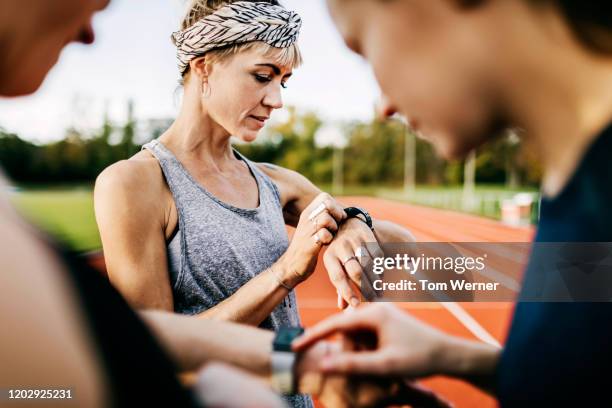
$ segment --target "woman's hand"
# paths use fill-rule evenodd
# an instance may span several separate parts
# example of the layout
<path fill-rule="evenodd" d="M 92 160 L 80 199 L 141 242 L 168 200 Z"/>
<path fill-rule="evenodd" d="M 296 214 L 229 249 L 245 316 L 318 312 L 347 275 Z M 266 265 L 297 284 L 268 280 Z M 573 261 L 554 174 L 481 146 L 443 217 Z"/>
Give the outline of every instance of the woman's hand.
<path fill-rule="evenodd" d="M 364 408 L 403 405 L 408 405 L 419 408 L 448 408 L 451 406 L 430 391 L 415 383 L 405 381 L 401 378 L 357 375 L 324 374 L 319 371 L 319 362 L 326 357 L 332 356 L 347 350 L 352 350 L 360 346 L 345 337 L 342 343 L 321 341 L 304 351 L 298 360 L 296 372 L 300 392 L 312 394 L 325 406 L 340 408 L 347 407 Z"/>
<path fill-rule="evenodd" d="M 363 270 L 358 251 L 366 249 L 368 257 L 373 258 L 385 256 L 380 248 L 373 232 L 365 223 L 358 219 L 353 218 L 345 221 L 340 227 L 337 235 L 326 251 L 323 260 L 331 282 L 336 288 L 338 295 L 338 308 L 343 309 L 348 305 L 355 307 L 360 303 L 360 292 L 365 294 L 374 292 L 368 279 L 362 280 Z"/>
<path fill-rule="evenodd" d="M 494 371 L 499 353 L 499 348 L 449 336 L 423 323 L 397 308 L 386 304 L 373 304 L 330 317 L 309 330 L 292 344 L 295 350 L 302 350 L 334 333 L 340 333 L 367 346 L 358 351 L 348 351 L 328 356 L 320 362 L 319 369 L 325 373 L 347 373 L 407 377 L 416 378 L 437 374 L 455 375 L 466 378 L 489 376 Z"/>
<path fill-rule="evenodd" d="M 332 241 L 340 223 L 346 216 L 342 206 L 327 193 L 321 193 L 302 211 L 298 224 L 288 249 L 273 267 L 281 280 L 287 287 L 293 287 L 305 280 L 312 274 L 317 261 L 318 255 L 323 245 L 327 245 Z"/>
<path fill-rule="evenodd" d="M 373 304 L 329 317 L 312 328 L 294 342 L 293 346 L 296 350 L 300 350 L 335 333 L 339 333 L 353 339 L 365 338 L 369 337 L 376 349 L 343 352 L 331 355 L 321 361 L 319 367 L 321 371 L 328 373 L 348 373 L 408 377 L 417 378 L 437 373 L 438 369 L 437 357 L 445 342 L 447 336 L 396 308 L 385 304 Z"/>

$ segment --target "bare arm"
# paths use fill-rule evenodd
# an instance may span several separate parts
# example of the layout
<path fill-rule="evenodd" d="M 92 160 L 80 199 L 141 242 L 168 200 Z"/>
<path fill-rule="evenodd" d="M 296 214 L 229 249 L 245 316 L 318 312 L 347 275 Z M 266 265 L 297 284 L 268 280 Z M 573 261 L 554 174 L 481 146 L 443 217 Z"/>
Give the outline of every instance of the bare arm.
<path fill-rule="evenodd" d="M 272 179 L 278 188 L 281 198 L 281 204 L 286 225 L 294 227 L 296 226 L 300 216 L 308 204 L 318 195 L 323 192 L 305 177 L 294 171 L 286 169 L 282 167 L 267 163 L 261 163 L 257 166 L 263 171 Z"/>
<path fill-rule="evenodd" d="M 102 240 L 109 277 L 113 284 L 133 307 L 140 309 L 151 309 L 173 311 L 173 297 L 167 264 L 166 231 L 169 210 L 164 210 L 163 199 L 166 190 L 152 178 L 156 175 L 161 182 L 161 174 L 154 174 L 157 168 L 149 168 L 143 163 L 125 161 L 110 167 L 98 177 L 95 189 L 95 212 Z M 236 294 L 215 307 L 205 311 L 199 316 L 253 324 L 259 324 L 287 294 L 270 271 L 266 271 L 251 281 Z"/>
<path fill-rule="evenodd" d="M 108 168 L 97 179 L 94 194 L 95 214 L 102 241 L 107 269 L 110 280 L 134 308 L 150 308 L 173 311 L 173 298 L 167 265 L 165 230 L 168 210 L 162 205 L 163 189 L 161 183 L 161 174 L 159 174 L 159 184 L 154 181 L 145 164 L 123 161 Z"/>
<path fill-rule="evenodd" d="M 96 216 L 102 239 L 110 279 L 132 306 L 139 309 L 173 310 L 173 298 L 167 265 L 166 242 L 168 221 L 176 210 L 163 203 L 174 203 L 163 182 L 163 178 L 156 162 L 142 160 L 121 162 L 104 171 L 97 179 L 95 193 Z M 224 301 L 197 316 L 254 325 L 260 324 L 288 294 L 287 287 L 292 288 L 308 277 L 314 267 L 320 247 L 312 237 L 318 234 L 322 244 L 330 243 L 332 237 L 329 231 L 337 229 L 335 218 L 340 219 L 343 214 L 341 207 L 332 204 L 330 214 L 317 228 L 306 219 L 297 230 L 288 250 L 270 269 L 263 271 Z M 320 196 L 319 201 L 325 200 L 328 196 Z M 316 199 L 311 205 L 317 205 Z"/>
<path fill-rule="evenodd" d="M 262 163 L 258 165 L 276 184 L 280 191 L 285 220 L 287 225 L 293 226 L 297 225 L 297 221 L 305 208 L 316 196 L 322 193 L 320 189 L 305 177 L 298 173 L 272 164 Z M 373 219 L 373 223 L 376 231 L 376 239 L 380 242 L 413 242 L 414 238 L 410 231 L 397 224 L 388 221 Z"/>
<path fill-rule="evenodd" d="M 361 279 L 363 272 L 359 261 L 355 262 L 355 255 L 358 248 L 367 243 L 372 256 L 384 256 L 383 251 L 375 244 L 406 242 L 414 242 L 415 240 L 409 230 L 389 221 L 373 219 L 374 232 L 370 230 L 365 223 L 356 219 L 348 219 L 339 228 L 336 236 L 325 252 L 324 263 L 332 283 L 336 287 L 338 294 L 338 308 L 344 308 L 349 304 L 356 306 L 359 302 L 359 289 L 362 284 Z M 294 219 L 302 214 L 305 205 L 312 196 L 320 193 L 320 189 L 299 173 L 269 164 L 260 164 L 260 168 L 273 179 L 280 191 L 282 204 L 284 209 L 285 220 L 288 225 L 292 225 Z"/>
<path fill-rule="evenodd" d="M 141 316 L 166 348 L 182 370 L 187 371 L 195 370 L 203 364 L 212 360 L 219 360 L 245 369 L 261 376 L 266 376 L 270 374 L 270 353 L 274 333 L 269 331 L 243 325 L 206 319 L 192 319 L 191 317 L 158 311 L 142 311 Z"/>
<path fill-rule="evenodd" d="M 156 311 L 142 311 L 141 316 L 160 341 L 162 345 L 183 371 L 193 371 L 212 361 L 223 362 L 247 370 L 266 381 L 270 381 L 272 343 L 275 333 L 270 331 L 233 323 L 204 319 L 192 319 L 186 316 Z M 322 343 L 303 352 L 295 369 L 300 393 L 319 393 L 321 385 L 322 377 L 316 370 L 317 363 L 332 347 Z"/>
<path fill-rule="evenodd" d="M 101 365 L 89 334 L 84 328 L 84 321 L 72 289 L 66 280 L 58 259 L 36 237 L 34 232 L 17 218 L 1 196 L 0 198 L 0 223 L 2 230 L 0 237 L 0 320 L 2 324 L 0 340 L 0 388 L 64 389 L 71 387 L 78 406 L 104 407 L 107 391 Z"/>

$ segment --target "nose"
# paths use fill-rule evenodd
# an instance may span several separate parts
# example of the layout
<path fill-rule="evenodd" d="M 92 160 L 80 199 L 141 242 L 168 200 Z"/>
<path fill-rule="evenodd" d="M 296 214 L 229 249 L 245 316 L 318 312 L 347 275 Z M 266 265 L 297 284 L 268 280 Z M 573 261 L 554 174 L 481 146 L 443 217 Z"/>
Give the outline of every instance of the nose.
<path fill-rule="evenodd" d="M 377 113 L 381 118 L 388 118 L 392 116 L 398 112 L 397 108 L 395 107 L 385 95 L 382 95 L 378 106 Z"/>
<path fill-rule="evenodd" d="M 77 42 L 85 44 L 92 44 L 94 41 L 95 37 L 93 28 L 91 22 L 87 23 L 83 28 L 82 27 L 76 39 Z"/>
<path fill-rule="evenodd" d="M 280 85 L 270 84 L 267 90 L 263 100 L 263 105 L 269 107 L 273 109 L 279 109 L 283 107 L 283 102 L 281 93 L 281 89 Z"/>

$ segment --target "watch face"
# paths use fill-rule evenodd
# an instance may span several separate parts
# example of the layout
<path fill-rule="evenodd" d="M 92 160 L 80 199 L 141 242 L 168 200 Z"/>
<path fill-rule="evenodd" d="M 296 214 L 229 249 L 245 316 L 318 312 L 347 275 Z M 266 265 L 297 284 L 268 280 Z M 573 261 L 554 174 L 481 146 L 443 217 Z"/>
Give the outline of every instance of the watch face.
<path fill-rule="evenodd" d="M 291 344 L 295 338 L 299 337 L 304 331 L 304 329 L 300 327 L 282 327 L 276 334 L 274 341 L 274 351 L 291 351 Z"/>

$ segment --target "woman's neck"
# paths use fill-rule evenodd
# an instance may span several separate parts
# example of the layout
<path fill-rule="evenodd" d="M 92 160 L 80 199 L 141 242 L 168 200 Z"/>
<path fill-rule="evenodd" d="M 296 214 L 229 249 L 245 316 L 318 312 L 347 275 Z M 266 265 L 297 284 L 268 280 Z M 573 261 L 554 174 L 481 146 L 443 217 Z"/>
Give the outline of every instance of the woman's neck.
<path fill-rule="evenodd" d="M 193 159 L 205 165 L 210 165 L 222 169 L 226 163 L 235 160 L 230 141 L 231 135 L 208 115 L 201 110 L 197 105 L 185 103 L 178 117 L 169 129 L 160 137 L 160 141 L 169 148 L 178 156 L 187 159 Z"/>
<path fill-rule="evenodd" d="M 600 134 L 612 121 L 612 93 L 604 94 L 600 91 L 612 89 L 612 66 L 607 76 L 601 76 L 601 81 L 593 87 L 589 87 L 586 83 L 584 88 L 577 88 L 578 91 L 588 91 L 580 95 L 579 93 L 565 100 L 558 94 L 558 99 L 554 99 L 554 92 L 548 100 L 544 95 L 534 100 L 533 117 L 525 122 L 527 143 L 533 144 L 543 166 L 544 171 L 541 188 L 543 195 L 549 198 L 555 197 L 562 191 L 578 168 L 583 158 L 593 143 Z M 579 72 L 575 76 L 582 76 Z"/>
<path fill-rule="evenodd" d="M 561 192 L 577 169 L 585 153 L 601 132 L 612 120 L 612 56 L 598 55 L 574 38 L 564 21 L 553 22 L 547 36 L 529 38 L 540 38 L 540 42 L 533 41 L 530 45 L 522 44 L 523 58 L 517 58 L 522 67 L 507 79 L 509 99 L 505 102 L 513 109 L 511 121 L 524 128 L 524 141 L 533 147 L 543 167 L 542 193 L 547 197 L 555 197 Z"/>

